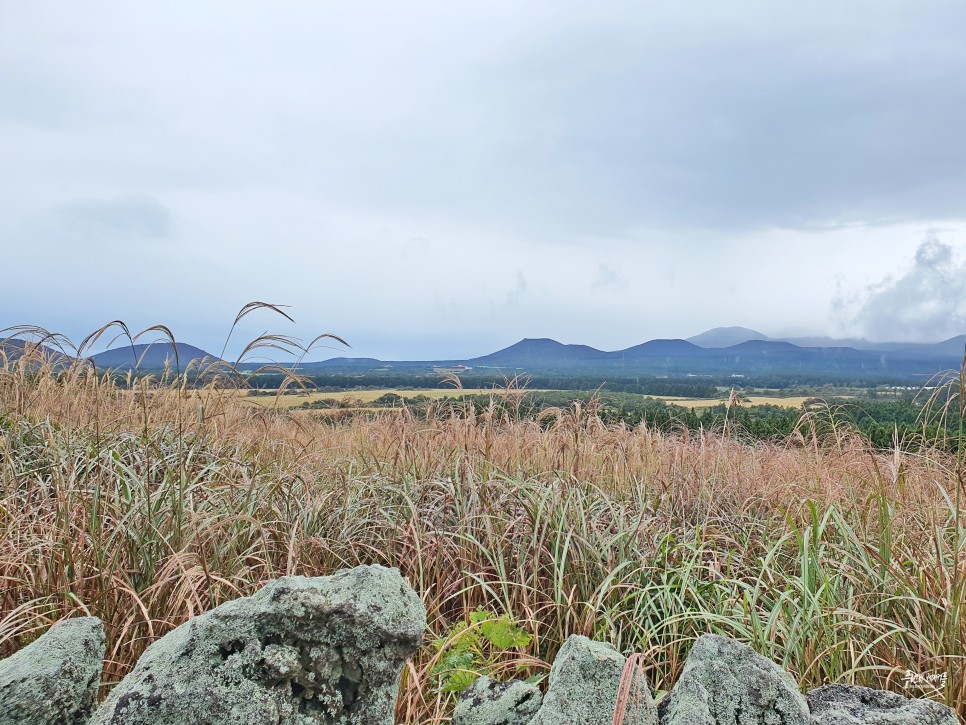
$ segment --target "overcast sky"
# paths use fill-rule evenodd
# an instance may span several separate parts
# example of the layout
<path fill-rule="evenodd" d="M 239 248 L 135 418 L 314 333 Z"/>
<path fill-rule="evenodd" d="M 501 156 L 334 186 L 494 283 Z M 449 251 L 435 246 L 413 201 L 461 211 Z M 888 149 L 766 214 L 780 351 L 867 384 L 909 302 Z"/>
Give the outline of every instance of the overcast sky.
<path fill-rule="evenodd" d="M 219 352 L 237 309 L 253 299 L 288 305 L 297 325 L 266 313 L 249 318 L 238 339 L 267 330 L 308 338 L 331 331 L 350 341 L 353 355 L 388 359 L 467 357 L 494 351 L 524 337 L 548 337 L 614 351 L 657 337 L 688 337 L 713 326 L 744 325 L 769 334 L 861 334 L 873 339 L 941 340 L 966 331 L 966 4 L 947 0 L 818 2 L 591 2 L 495 0 L 483 3 L 332 1 L 151 3 L 0 0 L 0 327 L 29 322 L 77 338 L 118 317 L 137 329 L 165 322 L 180 339 Z"/>

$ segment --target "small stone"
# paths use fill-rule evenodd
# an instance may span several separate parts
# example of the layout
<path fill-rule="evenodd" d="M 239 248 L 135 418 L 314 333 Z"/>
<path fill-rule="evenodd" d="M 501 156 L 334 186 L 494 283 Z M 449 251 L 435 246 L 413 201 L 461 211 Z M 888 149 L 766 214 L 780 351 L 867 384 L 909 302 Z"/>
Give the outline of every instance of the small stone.
<path fill-rule="evenodd" d="M 149 646 L 132 672 L 118 684 L 92 718 L 91 725 L 365 725 L 391 725 L 403 664 L 420 646 L 426 623 L 422 602 L 396 570 L 377 566 L 363 566 L 319 578 L 285 577 L 273 581 L 251 597 L 234 600 L 189 621 Z"/>
<path fill-rule="evenodd" d="M 813 725 L 958 725 L 959 721 L 955 711 L 943 704 L 929 699 L 908 699 L 896 693 L 859 686 L 840 684 L 824 685 L 808 692 L 807 699 Z"/>
<path fill-rule="evenodd" d="M 729 638 L 715 635 L 703 635 L 695 643 L 685 663 L 682 675 L 672 690 L 660 703 L 659 712 L 662 725 L 809 725 L 809 713 L 807 704 L 792 676 L 770 660 L 758 654 L 752 649 Z"/>
<path fill-rule="evenodd" d="M 542 694 L 536 686 L 518 680 L 502 683 L 493 680 L 483 675 L 477 679 L 464 693 L 454 712 L 452 725 L 525 725 L 532 720 L 542 703 Z"/>
<path fill-rule="evenodd" d="M 85 725 L 96 701 L 105 651 L 105 636 L 102 622 L 93 616 L 61 620 L 39 638 L 10 657 L 0 661 L 0 725 Z"/>
<path fill-rule="evenodd" d="M 530 725 L 610 725 L 613 719 L 618 691 L 626 658 L 609 644 L 594 641 L 580 635 L 571 635 L 560 649 L 551 668 L 548 687 L 543 703 Z M 656 725 L 656 710 L 648 687 L 642 683 L 635 690 L 623 721 L 627 725 Z"/>

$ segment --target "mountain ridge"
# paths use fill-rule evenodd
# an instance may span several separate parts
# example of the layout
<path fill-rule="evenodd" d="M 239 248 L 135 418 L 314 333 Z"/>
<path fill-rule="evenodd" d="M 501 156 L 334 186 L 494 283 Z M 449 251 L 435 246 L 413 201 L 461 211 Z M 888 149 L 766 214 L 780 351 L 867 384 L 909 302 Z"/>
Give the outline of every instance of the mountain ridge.
<path fill-rule="evenodd" d="M 692 337 L 686 338 L 688 342 L 703 348 L 722 348 L 752 340 L 771 340 L 774 339 L 758 331 L 748 328 L 736 326 L 712 328 Z"/>
<path fill-rule="evenodd" d="M 163 369 L 166 365 L 177 366 L 183 371 L 192 363 L 206 359 L 211 362 L 217 362 L 221 359 L 198 347 L 187 343 L 179 342 L 174 345 L 166 340 L 153 343 L 126 345 L 88 356 L 98 368 L 156 370 Z"/>
<path fill-rule="evenodd" d="M 438 368 L 515 370 L 567 373 L 594 371 L 604 374 L 639 375 L 733 375 L 739 377 L 752 374 L 797 375 L 816 372 L 861 378 L 891 375 L 905 377 L 929 375 L 958 365 L 966 345 L 966 334 L 936 343 L 889 343 L 872 350 L 834 344 L 842 341 L 833 338 L 820 338 L 822 346 L 801 346 L 789 340 L 761 337 L 759 332 L 748 328 L 712 328 L 690 339 L 670 338 L 655 339 L 620 350 L 606 351 L 582 344 L 566 344 L 550 338 L 525 338 L 487 355 L 461 359 L 409 361 L 382 360 L 370 357 L 338 357 L 302 363 L 297 367 L 304 372 L 353 373 L 390 369 L 428 374 Z M 99 369 L 121 369 L 160 370 L 168 363 L 174 364 L 174 348 L 169 341 L 150 344 L 124 345 L 89 357 Z M 183 371 L 194 361 L 206 358 L 214 362 L 217 357 L 194 345 L 177 343 L 179 368 Z M 0 347 L 15 359 L 25 342 L 0 338 Z M 696 344 L 695 339 L 706 344 L 716 341 L 726 342 L 748 338 L 727 346 L 707 347 Z M 259 365 L 242 363 L 240 369 L 251 370 Z"/>
<path fill-rule="evenodd" d="M 447 367 L 468 372 L 473 369 L 490 369 L 550 374 L 652 375 L 657 376 L 720 377 L 829 375 L 864 380 L 875 378 L 926 378 L 942 370 L 958 366 L 966 336 L 960 336 L 940 343 L 914 346 L 894 351 L 859 350 L 849 347 L 803 347 L 780 339 L 753 339 L 718 348 L 701 347 L 688 340 L 674 338 L 653 340 L 621 350 L 607 352 L 585 345 L 565 344 L 549 338 L 526 338 L 488 355 L 457 360 L 437 361 L 379 361 L 368 365 L 360 359 L 346 358 L 302 365 L 305 372 L 326 367 L 330 372 L 361 372 L 368 369 L 433 372 L 435 368 Z"/>

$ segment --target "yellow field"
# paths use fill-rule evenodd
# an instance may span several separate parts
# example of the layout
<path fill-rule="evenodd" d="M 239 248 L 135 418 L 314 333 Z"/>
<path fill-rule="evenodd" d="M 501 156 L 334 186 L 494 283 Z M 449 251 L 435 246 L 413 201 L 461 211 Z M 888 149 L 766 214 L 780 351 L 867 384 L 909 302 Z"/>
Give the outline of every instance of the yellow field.
<path fill-rule="evenodd" d="M 248 403 L 262 406 L 291 408 L 319 400 L 336 400 L 359 406 L 367 404 L 390 392 L 410 399 L 422 395 L 435 400 L 447 397 L 482 395 L 490 393 L 493 389 L 463 389 L 445 388 L 414 390 L 388 389 L 335 392 L 311 392 L 307 393 L 289 392 L 277 399 L 273 396 L 247 396 L 247 391 L 240 391 Z M 761 396 L 752 396 L 743 399 L 743 405 L 772 405 L 789 408 L 801 408 L 803 402 L 811 398 L 800 396 L 781 397 Z M 648 396 L 663 400 L 669 403 L 689 408 L 705 408 L 725 403 L 727 395 L 714 399 L 703 399 L 672 396 Z M 547 392 L 542 390 L 529 390 L 524 392 Z"/>
<path fill-rule="evenodd" d="M 751 396 L 742 399 L 744 406 L 769 405 L 790 408 L 801 408 L 804 402 L 814 398 L 801 396 L 782 397 L 760 396 Z M 659 398 L 669 403 L 689 408 L 702 408 L 711 407 L 726 402 L 727 396 L 717 399 L 702 399 L 667 396 Z"/>
<path fill-rule="evenodd" d="M 447 388 L 412 390 L 390 389 L 385 389 L 331 392 L 287 393 L 278 399 L 278 406 L 289 408 L 320 400 L 331 400 L 355 402 L 362 404 L 367 404 L 389 393 L 396 394 L 407 398 L 411 398 L 422 395 L 435 400 L 447 397 L 482 395 L 490 393 L 493 389 L 461 389 Z M 241 391 L 246 401 L 256 405 L 271 406 L 276 405 L 276 397 L 272 395 L 264 396 L 247 396 L 247 391 Z"/>

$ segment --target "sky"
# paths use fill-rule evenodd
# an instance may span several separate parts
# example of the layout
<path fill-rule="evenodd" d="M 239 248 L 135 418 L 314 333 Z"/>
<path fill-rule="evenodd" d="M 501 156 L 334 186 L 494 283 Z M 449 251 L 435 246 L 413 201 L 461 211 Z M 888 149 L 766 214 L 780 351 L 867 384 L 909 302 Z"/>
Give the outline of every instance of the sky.
<path fill-rule="evenodd" d="M 938 341 L 966 332 L 966 4 L 944 0 L 781 3 L 765 0 L 451 2 L 174 0 L 158 3 L 0 0 L 0 327 L 31 323 L 78 340 L 111 320 L 122 319 L 134 331 L 165 323 L 178 339 L 220 353 L 238 309 L 252 300 L 284 305 L 295 323 L 264 309 L 245 317 L 228 342 L 229 356 L 262 331 L 309 339 L 334 332 L 352 346 L 313 350 L 309 360 L 342 355 L 396 359 L 464 358 L 489 353 L 525 337 L 544 337 L 616 351 L 656 337 L 687 337 L 717 326 L 742 325 L 772 336 L 824 334 L 883 340 Z"/>

